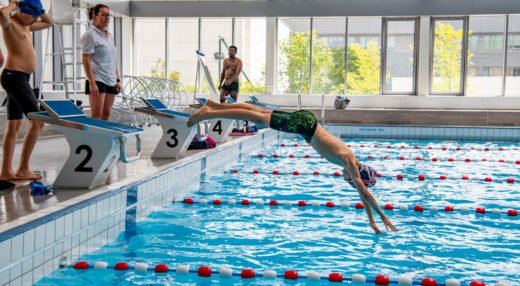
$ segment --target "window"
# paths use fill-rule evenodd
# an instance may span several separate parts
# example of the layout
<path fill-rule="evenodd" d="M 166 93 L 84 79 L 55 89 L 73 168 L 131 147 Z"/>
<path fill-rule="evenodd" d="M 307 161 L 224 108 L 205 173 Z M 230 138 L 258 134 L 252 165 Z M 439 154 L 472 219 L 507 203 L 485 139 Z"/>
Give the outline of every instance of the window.
<path fill-rule="evenodd" d="M 277 85 L 278 93 L 300 94 L 309 93 L 310 81 L 310 18 L 278 18 L 278 76 Z"/>
<path fill-rule="evenodd" d="M 312 45 L 312 84 L 311 93 L 344 94 L 345 88 L 345 46 L 346 18 L 313 18 Z"/>
<path fill-rule="evenodd" d="M 508 36 L 507 57 L 507 66 L 505 84 L 505 96 L 520 96 L 520 15 L 510 15 L 509 18 Z"/>
<path fill-rule="evenodd" d="M 348 37 L 347 60 L 347 93 L 352 94 L 369 95 L 380 94 L 380 73 L 381 51 L 381 17 L 371 17 L 369 18 L 348 18 Z"/>
<path fill-rule="evenodd" d="M 196 73 L 196 68 L 198 63 L 196 53 L 198 49 L 198 18 L 177 18 L 173 19 L 168 19 L 168 72 L 167 77 L 171 79 L 177 79 L 188 91 L 193 91 Z"/>
<path fill-rule="evenodd" d="M 135 21 L 135 37 L 134 41 L 135 45 L 135 58 L 136 66 L 135 75 L 142 76 L 165 77 L 165 52 L 166 48 L 165 25 L 165 18 L 137 18 Z"/>
<path fill-rule="evenodd" d="M 431 69 L 431 94 L 463 94 L 462 84 L 463 80 L 463 69 L 465 62 L 464 58 L 466 54 L 464 44 L 464 33 L 467 22 L 466 18 L 432 18 L 432 46 Z"/>
<path fill-rule="evenodd" d="M 235 41 L 235 45 L 238 49 L 237 57 L 241 59 L 243 63 L 243 70 L 246 76 L 243 73 L 240 78 L 240 93 L 265 93 L 265 80 L 266 58 L 266 18 L 235 18 L 235 33 L 234 37 Z"/>
<path fill-rule="evenodd" d="M 506 16 L 471 16 L 469 19 L 468 42 L 469 48 L 467 54 L 467 71 L 466 75 L 467 79 L 466 95 L 471 96 L 497 96 L 502 94 L 502 74 L 504 58 L 504 37 Z M 483 44 L 478 43 L 483 40 Z"/>
<path fill-rule="evenodd" d="M 385 61 L 384 65 L 385 69 L 384 85 L 383 94 L 390 93 L 415 94 L 415 47 L 416 39 L 415 35 L 416 19 L 385 19 L 386 45 Z"/>

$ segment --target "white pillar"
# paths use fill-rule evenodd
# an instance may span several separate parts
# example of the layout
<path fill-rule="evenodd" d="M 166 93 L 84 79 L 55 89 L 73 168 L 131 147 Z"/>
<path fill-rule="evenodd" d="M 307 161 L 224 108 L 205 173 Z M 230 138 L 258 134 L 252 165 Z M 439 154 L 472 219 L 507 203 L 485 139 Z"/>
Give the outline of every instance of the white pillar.
<path fill-rule="evenodd" d="M 133 51 L 135 50 L 133 38 L 134 33 L 133 30 L 133 19 L 129 17 L 123 16 L 121 20 L 122 30 L 121 40 L 122 44 L 121 54 L 122 64 L 122 71 L 120 71 L 121 75 L 133 75 L 134 68 Z"/>
<path fill-rule="evenodd" d="M 277 18 L 271 17 L 266 19 L 266 84 L 266 94 L 274 94 L 276 90 L 277 66 Z"/>
<path fill-rule="evenodd" d="M 417 96 L 429 96 L 430 76 L 430 16 L 421 16 L 420 21 L 419 42 L 417 62 Z"/>

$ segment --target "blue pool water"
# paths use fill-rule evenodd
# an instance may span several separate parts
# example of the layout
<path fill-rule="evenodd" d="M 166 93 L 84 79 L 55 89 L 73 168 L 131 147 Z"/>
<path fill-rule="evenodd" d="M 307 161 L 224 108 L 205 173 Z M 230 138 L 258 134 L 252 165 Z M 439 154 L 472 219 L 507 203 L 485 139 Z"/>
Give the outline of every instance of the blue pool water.
<path fill-rule="evenodd" d="M 483 158 L 490 160 L 520 160 L 520 151 L 511 150 L 499 151 L 498 147 L 513 147 L 512 143 L 364 140 L 349 140 L 348 144 L 408 146 L 421 146 L 419 150 L 412 149 L 352 147 L 360 161 L 367 163 L 380 173 L 411 175 L 415 177 L 419 174 L 488 177 L 517 180 L 514 184 L 455 179 L 441 180 L 392 179 L 380 178 L 376 186 L 371 190 L 380 204 L 437 206 L 442 209 L 447 205 L 469 207 L 472 211 L 466 214 L 460 212 L 446 213 L 385 211 L 400 232 L 388 234 L 377 216 L 376 221 L 384 235 L 374 235 L 364 210 L 317 207 L 198 205 L 188 205 L 177 202 L 154 211 L 132 229 L 128 229 L 114 242 L 79 259 L 90 262 L 105 261 L 110 265 L 122 261 L 130 263 L 167 264 L 172 268 L 184 264 L 195 270 L 200 266 L 209 266 L 218 271 L 219 267 L 228 267 L 238 273 L 245 268 L 252 268 L 258 273 L 271 269 L 282 275 L 287 270 L 294 270 L 303 275 L 308 271 L 316 271 L 325 276 L 333 272 L 340 272 L 346 278 L 358 273 L 372 279 L 377 275 L 385 275 L 394 280 L 405 274 L 417 282 L 426 277 L 435 278 L 440 285 L 448 278 L 460 279 L 463 286 L 474 280 L 480 280 L 489 285 L 502 281 L 515 286 L 520 279 L 520 220 L 506 215 L 474 214 L 475 207 L 497 208 L 501 210 L 518 209 L 520 198 L 520 164 L 474 161 Z M 329 176 L 251 174 L 251 170 L 291 172 L 296 170 L 303 173 L 316 171 L 329 173 L 342 170 L 320 158 L 272 158 L 273 154 L 301 157 L 316 154 L 309 146 L 282 147 L 278 144 L 259 151 L 214 176 L 205 178 L 199 189 L 192 190 L 188 196 L 197 201 L 201 199 L 239 200 L 246 199 L 305 201 L 312 200 L 355 203 L 360 202 L 357 192 L 340 178 Z M 259 278 L 244 280 L 235 277 L 230 279 L 217 277 L 201 278 L 194 274 L 158 274 L 151 272 L 140 273 L 135 271 L 93 270 L 80 271 L 67 268 L 59 270 L 39 281 L 36 285 L 131 285 L 135 284 L 204 285 L 277 285 L 287 283 L 302 285 L 310 284 L 306 280 L 288 281 L 281 278 L 270 280 Z M 471 158 L 473 162 L 431 162 L 433 157 L 462 159 Z M 367 156 L 389 156 L 389 160 L 366 160 Z M 394 159 L 399 156 L 424 158 L 420 161 Z M 286 138 L 286 145 L 305 142 Z M 252 156 L 260 153 L 267 155 L 262 158 Z M 230 173 L 233 169 L 240 170 L 238 174 Z M 330 284 L 326 280 L 315 284 Z M 464 150 L 455 151 L 458 146 Z M 449 150 L 441 150 L 445 145 Z M 491 151 L 483 151 L 486 146 Z M 426 146 L 434 147 L 431 151 Z"/>

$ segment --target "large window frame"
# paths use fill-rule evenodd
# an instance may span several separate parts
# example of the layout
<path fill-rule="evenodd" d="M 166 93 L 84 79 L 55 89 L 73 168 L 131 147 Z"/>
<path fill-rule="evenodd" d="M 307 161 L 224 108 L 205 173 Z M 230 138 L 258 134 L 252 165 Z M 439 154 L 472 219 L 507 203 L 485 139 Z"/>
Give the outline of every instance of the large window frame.
<path fill-rule="evenodd" d="M 418 58 L 419 36 L 420 24 L 419 17 L 384 17 L 382 18 L 381 49 L 381 62 L 380 91 L 380 95 L 417 95 L 417 74 Z M 387 48 L 388 22 L 398 22 L 400 21 L 414 21 L 414 34 L 413 65 L 413 69 L 412 90 L 409 92 L 391 92 L 387 91 L 386 86 L 387 62 Z"/>
<path fill-rule="evenodd" d="M 435 17 L 431 16 L 430 19 L 430 28 L 429 63 L 429 95 L 434 95 L 465 96 L 467 87 L 467 80 L 466 76 L 467 72 L 468 39 L 469 16 L 451 16 Z M 435 33 L 435 29 L 436 21 L 441 21 L 443 20 L 462 20 L 463 26 L 463 33 L 461 53 L 461 62 L 460 83 L 459 92 L 433 92 L 433 73 L 434 51 Z"/>

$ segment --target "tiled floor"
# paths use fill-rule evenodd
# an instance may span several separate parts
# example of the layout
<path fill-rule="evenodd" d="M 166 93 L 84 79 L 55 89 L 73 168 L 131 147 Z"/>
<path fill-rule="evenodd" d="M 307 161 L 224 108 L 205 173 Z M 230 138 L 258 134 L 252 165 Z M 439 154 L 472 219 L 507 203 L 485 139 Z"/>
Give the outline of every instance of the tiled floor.
<path fill-rule="evenodd" d="M 17 182 L 15 190 L 8 190 L 0 191 L 0 225 L 12 221 L 16 219 L 85 194 L 93 193 L 98 193 L 124 181 L 129 181 L 137 175 L 140 177 L 155 173 L 163 167 L 173 162 L 173 160 L 151 160 L 150 157 L 161 135 L 161 128 L 157 126 L 145 127 L 145 132 L 141 135 L 142 143 L 142 152 L 141 159 L 131 163 L 125 164 L 120 161 L 113 170 L 111 175 L 109 184 L 89 190 L 57 189 L 54 196 L 45 195 L 43 196 L 30 196 L 29 181 Z M 68 144 L 63 136 L 59 137 L 40 139 L 36 145 L 31 161 L 31 167 L 33 171 L 39 172 L 44 176 L 43 183 L 51 185 L 54 181 L 66 160 L 69 152 Z M 13 166 L 17 166 L 21 150 L 21 142 L 16 147 Z M 135 150 L 135 146 L 130 141 L 127 151 L 130 155 Z M 190 151 L 183 154 L 182 158 L 201 151 Z"/>

